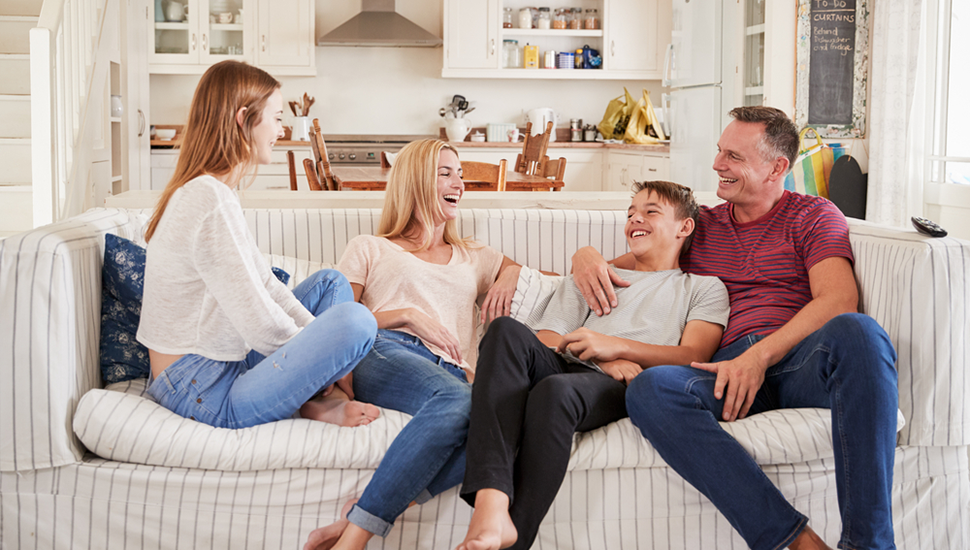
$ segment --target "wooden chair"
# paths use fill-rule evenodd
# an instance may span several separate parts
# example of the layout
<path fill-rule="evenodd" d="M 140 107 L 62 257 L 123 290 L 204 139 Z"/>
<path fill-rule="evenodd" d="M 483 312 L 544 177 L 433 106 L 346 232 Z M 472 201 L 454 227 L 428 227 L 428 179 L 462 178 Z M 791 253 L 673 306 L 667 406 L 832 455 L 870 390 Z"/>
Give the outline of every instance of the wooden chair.
<path fill-rule="evenodd" d="M 557 181 L 564 181 L 563 179 L 566 165 L 566 159 L 562 157 L 554 160 L 549 160 L 548 155 L 543 162 L 543 170 L 541 174 L 543 177 Z M 563 188 L 550 188 L 554 191 L 559 191 Z"/>
<path fill-rule="evenodd" d="M 507 161 L 501 158 L 499 164 L 495 164 L 473 161 L 461 161 L 463 176 L 467 190 L 501 191 L 506 191 L 506 179 Z"/>
<path fill-rule="evenodd" d="M 303 159 L 304 168 L 310 190 L 337 190 L 337 186 L 329 160 L 325 142 L 322 135 L 318 119 L 314 119 L 310 132 L 310 141 L 313 159 Z M 295 161 L 291 161 L 290 168 L 291 189 L 295 189 Z"/>
<path fill-rule="evenodd" d="M 532 122 L 527 123 L 522 153 L 518 154 L 513 171 L 530 175 L 540 174 L 544 172 L 544 163 L 547 158 L 547 149 L 552 130 L 553 122 L 548 121 L 544 132 L 535 136 L 531 136 Z"/>

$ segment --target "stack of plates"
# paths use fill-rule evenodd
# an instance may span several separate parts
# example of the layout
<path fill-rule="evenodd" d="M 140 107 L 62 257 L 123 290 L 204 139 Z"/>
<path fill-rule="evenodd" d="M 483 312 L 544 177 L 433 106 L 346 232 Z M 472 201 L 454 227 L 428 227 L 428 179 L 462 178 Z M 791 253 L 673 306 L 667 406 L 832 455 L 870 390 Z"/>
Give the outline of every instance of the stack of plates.
<path fill-rule="evenodd" d="M 509 131 L 515 129 L 516 127 L 514 123 L 488 123 L 486 127 L 486 138 L 488 142 L 508 142 L 509 140 L 508 135 Z"/>

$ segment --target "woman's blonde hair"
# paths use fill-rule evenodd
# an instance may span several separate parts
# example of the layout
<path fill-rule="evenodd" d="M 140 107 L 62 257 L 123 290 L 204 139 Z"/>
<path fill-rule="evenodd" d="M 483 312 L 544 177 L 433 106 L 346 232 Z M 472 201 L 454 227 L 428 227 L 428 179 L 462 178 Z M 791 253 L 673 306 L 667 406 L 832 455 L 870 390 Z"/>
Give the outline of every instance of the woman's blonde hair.
<path fill-rule="evenodd" d="M 162 193 L 145 233 L 146 241 L 150 240 L 173 194 L 190 180 L 204 174 L 239 178 L 257 165 L 257 152 L 252 133 L 253 128 L 261 122 L 262 111 L 268 98 L 282 85 L 264 70 L 236 61 L 223 61 L 212 66 L 204 73 L 196 89 L 191 103 L 189 117 L 184 129 L 175 173 Z M 241 126 L 236 120 L 236 114 L 241 108 L 246 108 Z"/>
<path fill-rule="evenodd" d="M 426 139 L 412 142 L 403 147 L 396 156 L 388 178 L 383 209 L 376 236 L 388 238 L 412 238 L 420 232 L 424 234 L 424 240 L 414 251 L 426 250 L 433 244 L 434 230 L 434 220 L 443 216 L 437 193 L 437 170 L 441 151 L 450 150 L 457 156 L 457 150 L 445 142 L 437 139 Z M 463 239 L 460 235 L 454 220 L 450 220 L 445 223 L 443 238 L 446 243 L 468 248 L 472 244 L 470 239 Z"/>

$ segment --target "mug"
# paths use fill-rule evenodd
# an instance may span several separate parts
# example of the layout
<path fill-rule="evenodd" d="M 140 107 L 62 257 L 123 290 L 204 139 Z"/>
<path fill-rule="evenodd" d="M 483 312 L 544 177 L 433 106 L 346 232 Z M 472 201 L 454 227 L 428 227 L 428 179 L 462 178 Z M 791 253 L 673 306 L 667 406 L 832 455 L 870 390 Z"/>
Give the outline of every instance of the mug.
<path fill-rule="evenodd" d="M 518 128 L 513 128 L 509 130 L 508 129 L 507 135 L 509 143 L 510 142 L 517 142 L 519 137 L 519 132 Z"/>

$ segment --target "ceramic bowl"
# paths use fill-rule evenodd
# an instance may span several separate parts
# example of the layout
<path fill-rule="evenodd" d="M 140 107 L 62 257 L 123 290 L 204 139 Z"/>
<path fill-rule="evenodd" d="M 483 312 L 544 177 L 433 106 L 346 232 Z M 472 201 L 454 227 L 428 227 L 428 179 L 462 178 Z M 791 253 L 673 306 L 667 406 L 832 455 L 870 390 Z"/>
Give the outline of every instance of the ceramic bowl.
<path fill-rule="evenodd" d="M 176 129 L 157 129 L 156 134 L 159 140 L 166 141 L 172 140 L 176 134 Z"/>

